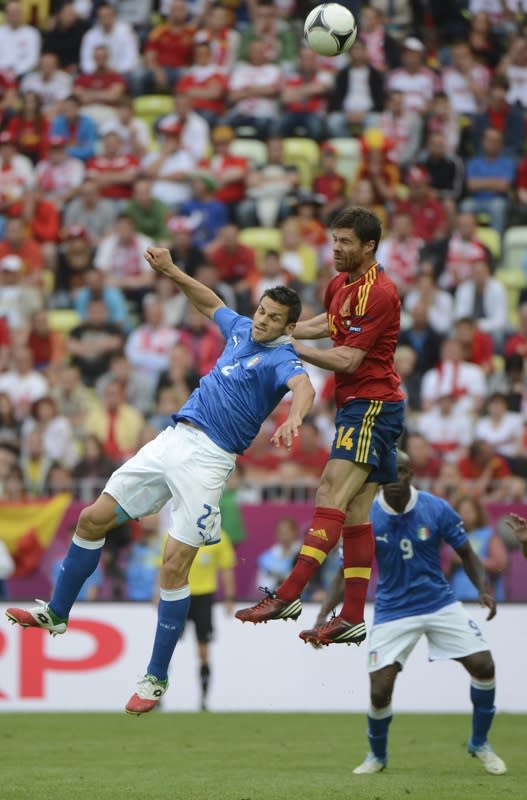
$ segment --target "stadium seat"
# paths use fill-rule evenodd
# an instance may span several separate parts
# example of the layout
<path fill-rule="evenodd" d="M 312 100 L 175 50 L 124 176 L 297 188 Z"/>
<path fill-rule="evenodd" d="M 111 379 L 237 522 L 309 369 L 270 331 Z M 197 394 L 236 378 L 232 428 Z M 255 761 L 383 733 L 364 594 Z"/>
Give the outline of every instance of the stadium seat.
<path fill-rule="evenodd" d="M 58 309 L 48 311 L 48 319 L 50 328 L 55 331 L 68 335 L 72 329 L 81 324 L 82 320 L 78 312 L 73 309 Z"/>
<path fill-rule="evenodd" d="M 347 180 L 350 185 L 354 182 L 357 174 L 361 159 L 360 140 L 349 137 L 345 138 L 333 138 L 328 141 L 334 146 L 337 153 L 337 163 L 336 168 Z"/>
<path fill-rule="evenodd" d="M 508 269 L 517 270 L 522 268 L 522 265 L 527 256 L 527 227 L 523 226 L 516 226 L 510 228 L 505 231 L 503 243 L 503 268 Z"/>
<path fill-rule="evenodd" d="M 280 251 L 281 247 L 281 233 L 279 229 L 275 228 L 261 228 L 254 227 L 242 229 L 239 236 L 240 242 L 247 246 L 252 247 L 257 253 L 258 264 L 261 265 L 264 255 L 267 250 L 273 250 Z"/>
<path fill-rule="evenodd" d="M 312 189 L 313 180 L 320 165 L 320 150 L 318 145 L 314 140 L 305 138 L 286 138 L 284 141 L 284 163 L 296 166 L 299 172 L 301 188 L 308 190 Z"/>
<path fill-rule="evenodd" d="M 157 119 L 173 112 L 173 97 L 170 95 L 143 95 L 135 97 L 133 103 L 135 115 L 147 122 L 152 127 Z"/>
<path fill-rule="evenodd" d="M 488 249 L 495 260 L 499 261 L 501 257 L 501 241 L 500 234 L 495 229 L 484 226 L 479 226 L 476 230 L 477 239 Z"/>
<path fill-rule="evenodd" d="M 231 154 L 248 159 L 252 167 L 259 167 L 264 165 L 267 160 L 267 147 L 265 143 L 256 139 L 234 139 L 231 143 L 229 150 Z"/>
<path fill-rule="evenodd" d="M 518 302 L 521 289 L 527 287 L 527 279 L 523 270 L 506 267 L 496 271 L 495 278 L 501 282 L 505 288 L 507 293 L 509 316 L 509 323 L 516 329 L 519 323 L 518 314 Z"/>

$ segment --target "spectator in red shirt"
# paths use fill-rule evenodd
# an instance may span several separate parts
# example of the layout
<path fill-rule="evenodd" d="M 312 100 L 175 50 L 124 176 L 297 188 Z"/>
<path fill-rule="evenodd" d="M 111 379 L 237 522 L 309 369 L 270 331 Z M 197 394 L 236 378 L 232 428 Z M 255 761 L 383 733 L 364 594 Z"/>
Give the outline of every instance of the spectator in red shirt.
<path fill-rule="evenodd" d="M 137 79 L 136 93 L 145 94 L 163 91 L 168 87 L 172 87 L 185 69 L 192 64 L 192 54 L 196 27 L 188 21 L 188 10 L 186 0 L 172 0 L 165 21 L 154 27 L 147 39 L 144 52 L 144 64 L 146 69 L 139 73 Z"/>
<path fill-rule="evenodd" d="M 347 202 L 347 183 L 345 178 L 336 170 L 337 158 L 337 150 L 329 141 L 321 145 L 320 173 L 314 180 L 313 187 L 315 194 L 325 197 L 325 203 L 321 213 L 327 224 L 335 214 L 342 209 Z"/>
<path fill-rule="evenodd" d="M 421 167 L 413 166 L 407 171 L 406 180 L 408 188 L 408 198 L 398 203 L 396 207 L 396 211 L 403 210 L 411 215 L 414 226 L 414 235 L 426 242 L 439 239 L 446 235 L 447 225 L 447 217 L 443 203 L 434 197 L 431 192 L 428 173 Z"/>
<path fill-rule="evenodd" d="M 180 342 L 188 347 L 192 351 L 194 365 L 200 376 L 207 374 L 213 367 L 220 355 L 224 345 L 223 338 L 218 329 L 209 319 L 205 317 L 190 303 L 187 308 L 184 321 L 180 329 Z"/>
<path fill-rule="evenodd" d="M 42 112 L 42 103 L 40 98 L 34 91 L 29 91 L 21 96 L 21 103 L 20 110 L 9 121 L 7 129 L 12 135 L 17 146 L 19 153 L 28 157 L 34 165 L 46 156 L 49 133 L 49 121 Z"/>
<path fill-rule="evenodd" d="M 62 362 L 66 354 L 66 341 L 64 335 L 59 331 L 51 329 L 47 311 L 42 309 L 34 312 L 31 319 L 31 327 L 27 344 L 32 353 L 34 365 L 36 369 L 44 369 L 53 362 L 58 363 Z"/>
<path fill-rule="evenodd" d="M 492 336 L 478 328 L 476 320 L 469 317 L 457 319 L 454 329 L 454 338 L 460 342 L 462 350 L 462 360 L 467 362 L 474 363 L 481 367 L 487 376 L 493 371 L 494 342 Z"/>
<path fill-rule="evenodd" d="M 474 496 L 483 498 L 487 502 L 502 502 L 507 492 L 506 481 L 512 475 L 511 470 L 505 458 L 495 452 L 491 445 L 486 441 L 477 439 L 471 445 L 467 456 L 459 460 L 458 464 L 461 476 L 466 482 L 469 493 Z"/>
<path fill-rule="evenodd" d="M 325 115 L 327 105 L 326 101 L 334 80 L 330 72 L 320 70 L 318 57 L 314 50 L 308 47 L 302 47 L 299 53 L 297 70 L 287 77 L 282 89 L 282 112 L 279 129 L 281 136 L 288 137 L 300 134 L 319 141 L 326 135 Z"/>
<path fill-rule="evenodd" d="M 125 152 L 119 128 L 116 124 L 109 122 L 102 126 L 101 130 L 102 138 L 102 152 L 92 157 L 87 164 L 87 175 L 95 180 L 100 190 L 100 195 L 114 201 L 127 200 L 132 196 L 133 183 L 138 174 L 139 166 L 139 159 L 134 154 Z"/>
<path fill-rule="evenodd" d="M 329 456 L 328 450 L 322 445 L 320 434 L 314 420 L 306 417 L 303 422 L 302 428 L 295 442 L 291 454 L 291 458 L 301 469 L 301 473 L 310 477 L 316 478 L 320 478 Z"/>
<path fill-rule="evenodd" d="M 192 109 L 205 118 L 210 125 L 217 125 L 219 118 L 226 112 L 226 100 L 228 84 L 228 76 L 224 69 L 213 63 L 210 42 L 203 33 L 197 35 L 194 45 L 193 54 L 193 64 L 178 81 L 175 87 L 175 94 L 186 94 L 191 100 Z"/>
<path fill-rule="evenodd" d="M 22 260 L 25 274 L 37 274 L 41 272 L 44 266 L 44 260 L 41 245 L 32 237 L 28 235 L 24 221 L 19 217 L 8 218 L 6 224 L 4 241 L 0 241 L 0 259 L 8 255 L 16 255 Z"/>
<path fill-rule="evenodd" d="M 232 213 L 234 213 L 234 207 L 244 198 L 246 189 L 245 180 L 249 167 L 247 159 L 242 157 L 229 154 L 230 145 L 235 137 L 234 129 L 223 124 L 213 129 L 211 136 L 213 152 L 210 158 L 203 160 L 199 165 L 200 169 L 209 170 L 217 186 L 214 197 L 227 205 Z"/>
<path fill-rule="evenodd" d="M 209 251 L 209 260 L 218 267 L 220 280 L 229 284 L 237 291 L 244 285 L 257 270 L 256 255 L 254 249 L 243 244 L 239 240 L 239 231 L 236 225 L 230 224 L 220 230 L 218 238 L 218 244 Z"/>
<path fill-rule="evenodd" d="M 507 338 L 504 347 L 503 355 L 507 358 L 515 354 L 518 354 L 524 358 L 527 358 L 527 303 L 522 303 L 519 308 L 519 321 L 518 330 Z"/>
<path fill-rule="evenodd" d="M 433 482 L 437 479 L 440 473 L 441 465 L 441 460 L 435 453 L 430 443 L 419 433 L 412 433 L 407 438 L 406 447 L 406 451 L 408 455 L 413 475 L 413 483 L 422 490 L 429 491 Z"/>
<path fill-rule="evenodd" d="M 74 84 L 75 94 L 79 97 L 83 106 L 95 104 L 100 104 L 110 106 L 117 106 L 120 100 L 126 92 L 127 86 L 125 79 L 121 75 L 110 68 L 110 53 L 107 46 L 100 44 L 93 48 L 93 57 L 95 68 L 93 72 L 79 75 Z"/>
<path fill-rule="evenodd" d="M 372 182 L 375 192 L 375 203 L 383 204 L 393 202 L 396 198 L 400 175 L 398 166 L 389 159 L 388 154 L 392 147 L 392 143 L 379 129 L 368 129 L 361 140 L 362 161 L 357 174 L 357 181 L 367 178 Z"/>

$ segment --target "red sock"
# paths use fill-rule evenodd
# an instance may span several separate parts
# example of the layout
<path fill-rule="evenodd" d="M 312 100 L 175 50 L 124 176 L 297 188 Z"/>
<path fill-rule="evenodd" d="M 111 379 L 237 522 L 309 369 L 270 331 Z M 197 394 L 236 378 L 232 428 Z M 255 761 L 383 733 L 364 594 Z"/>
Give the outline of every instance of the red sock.
<path fill-rule="evenodd" d="M 344 592 L 344 603 L 340 615 L 347 621 L 354 624 L 362 621 L 364 617 L 364 609 L 375 549 L 375 543 L 371 523 L 343 527 L 343 554 L 345 587 Z"/>
<path fill-rule="evenodd" d="M 316 507 L 310 528 L 305 537 L 304 542 L 292 571 L 286 580 L 277 588 L 276 592 L 279 598 L 286 601 L 291 601 L 299 597 L 306 585 L 316 572 L 339 540 L 345 517 L 344 512 L 334 508 Z"/>

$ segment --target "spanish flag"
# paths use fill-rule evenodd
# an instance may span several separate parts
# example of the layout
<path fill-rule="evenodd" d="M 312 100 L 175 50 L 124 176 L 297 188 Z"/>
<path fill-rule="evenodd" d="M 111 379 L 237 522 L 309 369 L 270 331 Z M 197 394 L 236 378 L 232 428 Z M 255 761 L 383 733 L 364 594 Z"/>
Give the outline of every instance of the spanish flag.
<path fill-rule="evenodd" d="M 16 566 L 15 577 L 23 577 L 30 575 L 37 567 L 44 551 L 48 548 L 56 534 L 65 512 L 72 500 L 71 494 L 63 493 L 49 499 L 15 503 L 0 503 L 0 536 L 5 543 L 15 562 Z"/>

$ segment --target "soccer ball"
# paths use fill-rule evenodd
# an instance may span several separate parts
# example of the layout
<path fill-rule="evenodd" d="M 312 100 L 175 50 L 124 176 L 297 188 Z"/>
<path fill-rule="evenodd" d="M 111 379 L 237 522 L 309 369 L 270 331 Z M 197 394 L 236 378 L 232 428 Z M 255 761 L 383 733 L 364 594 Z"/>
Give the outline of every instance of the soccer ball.
<path fill-rule="evenodd" d="M 353 14 L 342 4 L 329 2 L 318 5 L 308 15 L 304 24 L 304 34 L 310 47 L 319 54 L 326 56 L 335 56 L 350 49 L 355 41 L 357 33 L 357 25 Z"/>

